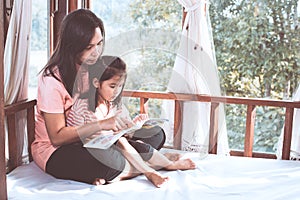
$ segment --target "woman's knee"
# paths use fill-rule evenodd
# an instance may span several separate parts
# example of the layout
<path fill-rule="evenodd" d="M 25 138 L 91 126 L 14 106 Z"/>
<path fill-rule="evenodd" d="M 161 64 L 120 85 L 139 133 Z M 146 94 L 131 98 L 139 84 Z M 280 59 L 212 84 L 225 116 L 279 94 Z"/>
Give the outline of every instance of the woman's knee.
<path fill-rule="evenodd" d="M 118 148 L 112 147 L 111 148 L 103 150 L 101 149 L 91 149 L 93 148 L 88 149 L 88 150 L 94 158 L 98 160 L 101 163 L 111 168 L 122 171 L 125 165 L 125 159 L 121 152 L 116 149 Z"/>

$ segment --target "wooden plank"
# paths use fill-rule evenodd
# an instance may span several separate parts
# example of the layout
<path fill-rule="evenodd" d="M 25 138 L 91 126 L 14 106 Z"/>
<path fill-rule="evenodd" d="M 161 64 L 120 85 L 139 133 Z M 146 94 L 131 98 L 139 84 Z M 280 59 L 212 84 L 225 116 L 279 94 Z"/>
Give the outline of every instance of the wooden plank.
<path fill-rule="evenodd" d="M 219 103 L 213 102 L 211 104 L 210 117 L 210 121 L 209 138 L 209 153 L 213 154 L 217 154 L 218 135 L 218 126 L 219 108 Z"/>
<path fill-rule="evenodd" d="M 175 100 L 174 103 L 175 103 L 174 108 L 174 125 L 173 142 L 173 147 L 176 149 L 181 149 L 182 130 L 182 115 L 183 103 L 180 101 Z"/>
<path fill-rule="evenodd" d="M 254 136 L 255 120 L 256 112 L 255 105 L 248 105 L 247 109 L 246 124 L 246 130 L 244 142 L 244 156 L 247 157 L 252 157 L 253 148 Z"/>
<path fill-rule="evenodd" d="M 238 97 L 221 96 L 223 97 L 216 96 L 212 96 L 195 94 L 169 93 L 165 92 L 141 91 L 134 91 L 126 90 L 128 91 L 123 91 L 123 96 L 132 97 L 138 97 L 136 98 L 142 97 L 146 98 L 167 99 L 171 100 L 190 101 L 213 102 L 223 103 L 226 104 L 251 105 L 262 106 L 281 107 L 296 108 L 300 108 L 300 101 L 275 100 L 269 99 L 250 98 Z"/>
<path fill-rule="evenodd" d="M 141 98 L 139 97 L 148 98 L 159 99 L 172 100 L 189 101 L 193 101 L 210 102 L 211 100 L 211 98 L 209 96 L 205 95 L 185 94 L 179 93 L 170 93 L 162 92 L 144 91 L 137 91 L 125 90 L 127 91 L 123 91 L 122 95 L 126 97 L 132 97 Z"/>
<path fill-rule="evenodd" d="M 6 168 L 5 147 L 5 126 L 4 121 L 5 123 L 4 106 L 4 53 L 5 29 L 4 24 L 5 12 L 4 1 L 0 1 L 0 199 L 3 200 L 7 199 L 7 195 L 6 174 Z"/>
<path fill-rule="evenodd" d="M 35 119 L 34 112 L 34 108 L 33 106 L 27 109 L 27 133 L 28 149 L 28 154 L 30 163 L 32 161 L 33 161 L 31 150 L 31 144 L 32 144 L 34 140 L 35 130 Z"/>
<path fill-rule="evenodd" d="M 78 0 L 68 0 L 68 12 L 71 12 L 77 9 L 78 7 Z"/>
<path fill-rule="evenodd" d="M 228 104 L 238 104 L 262 106 L 282 107 L 294 107 L 299 108 L 300 104 L 300 101 L 291 101 L 277 100 L 257 98 L 236 97 L 232 97 L 226 96 L 222 97 L 214 96 L 215 97 L 211 97 L 211 101 L 216 102 Z"/>
<path fill-rule="evenodd" d="M 4 107 L 5 113 L 5 115 L 15 114 L 17 112 L 28 109 L 29 108 L 31 108 L 35 106 L 36 104 L 36 100 L 23 100 L 25 101 L 21 101 L 10 105 L 8 105 Z"/>
<path fill-rule="evenodd" d="M 91 4 L 90 0 L 84 0 L 84 8 L 89 9 L 91 8 Z"/>
<path fill-rule="evenodd" d="M 16 129 L 16 114 L 12 114 L 7 116 L 8 137 L 9 144 L 8 142 L 9 150 L 9 162 L 8 171 L 12 171 L 14 169 L 18 166 L 22 164 L 22 155 L 19 155 L 19 150 L 18 139 L 20 139 L 17 134 Z"/>
<path fill-rule="evenodd" d="M 257 152 L 252 152 L 252 157 L 255 158 L 259 158 L 272 159 L 276 159 L 276 155 L 271 153 Z M 231 157 L 232 156 L 239 156 L 244 157 L 244 151 L 232 150 L 230 152 Z"/>
<path fill-rule="evenodd" d="M 286 108 L 285 118 L 284 133 L 283 143 L 282 154 L 282 159 L 285 160 L 289 160 L 290 158 L 290 151 L 291 145 L 292 133 L 293 121 L 294 109 L 292 108 Z"/>
<path fill-rule="evenodd" d="M 68 0 L 58 0 L 60 1 L 53 0 L 49 0 L 50 9 L 50 13 L 49 22 L 50 20 L 49 27 L 49 40 L 50 46 L 49 44 L 50 52 L 50 56 L 53 52 L 53 51 L 55 48 L 58 41 L 59 32 L 61 23 L 63 19 L 66 15 L 69 8 L 67 6 Z"/>
<path fill-rule="evenodd" d="M 143 114 L 148 113 L 148 108 L 147 103 L 149 99 L 147 98 L 140 98 L 140 113 Z"/>

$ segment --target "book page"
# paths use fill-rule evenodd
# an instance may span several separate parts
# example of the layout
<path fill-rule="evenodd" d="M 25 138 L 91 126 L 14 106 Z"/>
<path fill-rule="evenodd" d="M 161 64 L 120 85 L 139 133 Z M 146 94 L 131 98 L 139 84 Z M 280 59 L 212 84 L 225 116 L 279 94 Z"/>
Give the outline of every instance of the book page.
<path fill-rule="evenodd" d="M 143 127 L 144 126 L 153 126 L 160 125 L 165 122 L 169 120 L 165 119 L 155 118 L 151 118 L 144 121 L 141 121 L 137 123 L 133 126 L 129 128 L 121 130 L 122 131 L 116 132 L 112 132 L 108 134 L 101 134 L 98 136 L 90 140 L 86 143 L 85 142 L 84 147 L 91 148 L 107 149 L 108 148 L 112 145 L 121 137 L 125 134 L 128 133 L 128 134 L 133 132 Z"/>

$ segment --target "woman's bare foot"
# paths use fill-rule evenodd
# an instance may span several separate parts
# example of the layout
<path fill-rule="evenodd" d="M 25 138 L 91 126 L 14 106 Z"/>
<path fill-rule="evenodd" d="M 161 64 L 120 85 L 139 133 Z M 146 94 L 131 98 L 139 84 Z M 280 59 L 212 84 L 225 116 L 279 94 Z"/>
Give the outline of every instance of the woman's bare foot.
<path fill-rule="evenodd" d="M 159 188 L 165 183 L 169 180 L 169 177 L 165 177 L 158 173 L 159 172 L 154 171 L 152 172 L 147 172 L 143 174 L 147 177 L 148 181 L 149 180 L 157 187 Z"/>
<path fill-rule="evenodd" d="M 105 179 L 97 178 L 96 178 L 93 183 L 93 185 L 103 185 L 107 182 L 106 181 Z"/>
<path fill-rule="evenodd" d="M 177 161 L 181 158 L 181 154 L 177 153 L 164 153 L 165 158 L 166 157 L 171 161 Z"/>
<path fill-rule="evenodd" d="M 196 168 L 196 164 L 190 159 L 188 158 L 186 159 L 174 161 L 169 165 L 164 168 L 167 170 L 185 170 L 194 169 Z"/>

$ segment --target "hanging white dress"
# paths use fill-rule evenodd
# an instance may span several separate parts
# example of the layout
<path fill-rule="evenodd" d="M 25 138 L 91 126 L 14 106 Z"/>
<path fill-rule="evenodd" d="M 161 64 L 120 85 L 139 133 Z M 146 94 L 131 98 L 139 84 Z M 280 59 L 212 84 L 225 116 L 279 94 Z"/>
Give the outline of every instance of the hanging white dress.
<path fill-rule="evenodd" d="M 20 101 L 27 99 L 28 93 L 28 81 L 29 59 L 30 40 L 31 24 L 31 18 L 32 0 L 19 0 L 14 2 L 11 17 L 9 24 L 5 46 L 4 55 L 4 97 L 5 106 Z M 26 114 L 24 111 L 16 114 L 16 133 L 23 133 L 26 125 Z M 17 145 L 19 149 L 15 150 L 19 153 L 17 154 L 22 154 L 23 150 L 23 140 Z M 20 138 L 24 138 L 24 135 L 19 135 Z M 26 137 L 24 142 L 27 142 Z M 25 152 L 26 150 L 24 145 Z"/>
<path fill-rule="evenodd" d="M 300 120 L 300 109 L 294 109 L 293 123 L 292 132 L 291 149 L 290 147 L 291 152 L 290 155 L 290 159 L 295 159 L 300 160 L 300 130 L 298 124 L 298 123 Z M 282 149 L 283 145 L 284 127 L 279 138 L 276 155 L 278 159 L 282 159 Z M 300 85 L 292 99 L 294 101 L 300 101 Z"/>
<path fill-rule="evenodd" d="M 184 24 L 179 48 L 177 54 L 173 70 L 168 86 L 168 92 L 198 94 L 205 94 L 217 96 L 221 96 L 220 85 L 215 57 L 208 10 L 209 5 L 207 1 L 195 0 L 178 0 L 182 5 L 187 13 Z M 210 111 L 210 103 L 188 102 L 184 102 L 183 104 L 181 149 L 185 150 L 202 152 L 205 153 L 209 151 L 208 147 L 209 143 Z M 229 152 L 227 136 L 226 124 L 223 105 L 220 105 L 218 139 L 217 153 L 227 155 Z M 173 144 L 174 111 L 174 102 L 166 101 L 163 104 L 162 117 L 170 118 L 170 123 L 164 127 L 167 135 L 167 144 Z"/>

